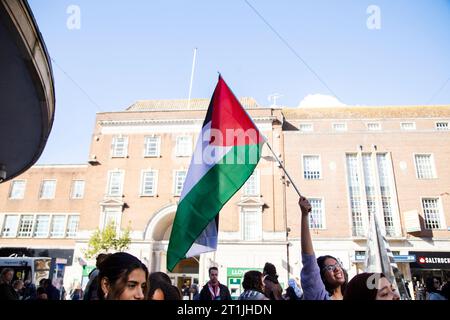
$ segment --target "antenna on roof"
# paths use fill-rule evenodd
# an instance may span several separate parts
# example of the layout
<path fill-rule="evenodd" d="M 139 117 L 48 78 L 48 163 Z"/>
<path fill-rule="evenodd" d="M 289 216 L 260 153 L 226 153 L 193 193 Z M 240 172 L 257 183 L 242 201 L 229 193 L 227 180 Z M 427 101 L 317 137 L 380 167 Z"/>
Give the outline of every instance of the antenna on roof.
<path fill-rule="evenodd" d="M 189 92 L 188 103 L 188 107 L 186 108 L 190 109 L 191 96 L 192 92 L 192 88 L 194 77 L 195 68 L 196 62 L 197 48 L 195 48 L 194 51 L 193 61 L 192 68 L 190 84 Z"/>
<path fill-rule="evenodd" d="M 283 96 L 284 95 L 282 95 L 278 93 L 275 93 L 268 96 L 268 101 L 272 101 L 272 103 L 271 107 L 272 107 L 276 108 L 277 106 L 276 101 L 277 103 L 277 99 Z"/>

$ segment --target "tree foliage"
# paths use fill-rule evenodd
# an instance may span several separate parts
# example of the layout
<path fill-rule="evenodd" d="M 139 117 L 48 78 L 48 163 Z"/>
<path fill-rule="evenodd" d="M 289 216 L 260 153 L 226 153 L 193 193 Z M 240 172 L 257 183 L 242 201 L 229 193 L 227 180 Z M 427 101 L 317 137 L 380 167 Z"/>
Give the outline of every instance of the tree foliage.
<path fill-rule="evenodd" d="M 116 230 L 115 224 L 111 220 L 103 230 L 97 229 L 94 233 L 89 240 L 87 249 L 85 252 L 85 257 L 89 259 L 94 257 L 101 253 L 107 253 L 111 251 L 122 251 L 126 250 L 131 242 L 130 233 L 130 228 L 129 226 L 119 235 Z"/>

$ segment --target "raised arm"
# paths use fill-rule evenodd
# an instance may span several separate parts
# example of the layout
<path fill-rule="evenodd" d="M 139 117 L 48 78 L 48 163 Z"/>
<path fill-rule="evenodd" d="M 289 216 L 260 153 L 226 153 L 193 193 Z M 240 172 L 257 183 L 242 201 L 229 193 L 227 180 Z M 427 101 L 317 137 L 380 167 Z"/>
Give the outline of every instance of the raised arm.
<path fill-rule="evenodd" d="M 299 204 L 301 211 L 302 216 L 301 219 L 301 244 L 302 254 L 310 255 L 314 255 L 314 251 L 310 232 L 309 225 L 309 214 L 311 211 L 311 206 L 309 202 L 305 197 L 301 196 L 299 200 Z"/>

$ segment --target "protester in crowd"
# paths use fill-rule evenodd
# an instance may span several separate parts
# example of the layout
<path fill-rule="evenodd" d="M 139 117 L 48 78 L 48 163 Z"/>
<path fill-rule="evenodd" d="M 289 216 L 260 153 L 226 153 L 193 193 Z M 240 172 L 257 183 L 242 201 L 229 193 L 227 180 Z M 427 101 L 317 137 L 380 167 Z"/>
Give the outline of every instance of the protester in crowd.
<path fill-rule="evenodd" d="M 447 282 L 442 286 L 441 291 L 441 295 L 447 300 L 449 300 L 450 298 L 449 299 L 450 291 L 450 286 L 449 282 Z"/>
<path fill-rule="evenodd" d="M 31 280 L 27 280 L 24 282 L 23 299 L 24 300 L 35 300 L 37 297 L 36 287 L 32 282 Z"/>
<path fill-rule="evenodd" d="M 71 290 L 70 296 L 69 294 L 71 300 L 83 300 L 83 291 L 80 284 L 78 283 L 72 291 Z"/>
<path fill-rule="evenodd" d="M 329 255 L 320 257 L 316 260 L 309 228 L 309 214 L 311 211 L 311 206 L 309 202 L 305 197 L 301 196 L 299 200 L 299 205 L 301 209 L 302 216 L 301 221 L 301 237 L 302 259 L 303 267 L 301 273 L 301 282 L 305 300 L 342 300 L 345 287 L 347 283 L 346 274 L 337 259 Z"/>
<path fill-rule="evenodd" d="M 39 300 L 48 300 L 48 297 L 46 291 L 43 287 L 42 288 L 41 286 L 37 288 L 36 293 L 36 299 Z"/>
<path fill-rule="evenodd" d="M 142 300 L 147 298 L 148 284 L 148 271 L 146 266 L 137 258 L 127 253 L 119 252 L 110 255 L 99 264 L 99 275 L 98 273 L 99 285 L 97 295 L 100 300 Z"/>
<path fill-rule="evenodd" d="M 209 276 L 210 280 L 204 285 L 200 293 L 199 300 L 231 300 L 231 295 L 229 291 L 228 287 L 222 284 L 218 280 L 218 267 L 210 267 L 209 270 Z"/>
<path fill-rule="evenodd" d="M 99 300 L 98 295 L 97 297 L 98 287 L 98 283 L 99 264 L 110 254 L 106 254 L 100 253 L 96 258 L 96 268 L 93 269 L 89 274 L 89 280 L 85 288 L 84 297 L 83 295 L 83 300 Z"/>
<path fill-rule="evenodd" d="M 21 280 L 15 280 L 13 283 L 13 288 L 15 291 L 18 298 L 18 300 L 23 300 L 23 296 L 24 282 Z"/>
<path fill-rule="evenodd" d="M 60 300 L 60 291 L 53 285 L 51 280 L 49 279 L 41 279 L 40 281 L 40 285 L 45 291 L 49 300 Z"/>
<path fill-rule="evenodd" d="M 249 271 L 244 274 L 244 279 L 242 285 L 245 291 L 239 296 L 238 300 L 270 300 L 264 293 L 265 291 L 263 279 L 263 274 L 258 271 Z"/>
<path fill-rule="evenodd" d="M 399 300 L 400 298 L 398 292 L 391 283 L 385 276 L 383 273 L 361 273 L 352 278 L 348 284 L 345 291 L 344 296 L 344 300 L 354 300 L 359 301 L 366 300 Z"/>
<path fill-rule="evenodd" d="M 265 296 L 271 300 L 282 300 L 282 290 L 281 286 L 278 281 L 278 276 L 276 271 L 276 267 L 272 264 L 268 262 L 266 262 L 263 271 L 264 280 L 263 280 L 265 287 Z"/>
<path fill-rule="evenodd" d="M 303 292 L 301 288 L 298 285 L 295 279 L 292 278 L 288 280 L 288 287 L 286 288 L 286 292 L 284 296 L 284 299 L 287 300 L 301 300 L 303 296 Z"/>
<path fill-rule="evenodd" d="M 189 291 L 190 295 L 190 299 L 193 300 L 199 300 L 199 293 L 198 286 L 197 284 L 193 283 L 190 288 Z"/>
<path fill-rule="evenodd" d="M 149 279 L 149 285 L 148 300 L 180 300 L 182 299 L 180 290 L 177 287 L 173 286 L 171 281 L 168 275 L 162 272 L 155 272 L 150 274 Z"/>
<path fill-rule="evenodd" d="M 14 270 L 9 268 L 5 268 L 1 271 L 0 276 L 0 300 L 18 300 L 19 298 L 11 283 L 14 276 Z"/>
<path fill-rule="evenodd" d="M 442 295 L 441 294 L 440 287 L 441 289 L 441 283 L 439 279 L 435 277 L 430 277 L 426 279 L 427 300 L 446 300 L 444 296 Z"/>
<path fill-rule="evenodd" d="M 189 279 L 186 279 L 183 284 L 181 288 L 181 292 L 182 294 L 183 300 L 188 300 L 189 298 L 189 292 L 190 286 L 191 284 Z"/>

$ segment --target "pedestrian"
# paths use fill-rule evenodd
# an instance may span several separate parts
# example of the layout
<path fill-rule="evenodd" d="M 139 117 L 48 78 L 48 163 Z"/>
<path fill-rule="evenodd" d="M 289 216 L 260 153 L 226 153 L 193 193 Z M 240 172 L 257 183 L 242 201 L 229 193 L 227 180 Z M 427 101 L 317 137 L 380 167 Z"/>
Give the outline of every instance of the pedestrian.
<path fill-rule="evenodd" d="M 40 287 L 37 288 L 36 293 L 36 299 L 39 300 L 48 300 L 48 297 L 46 292 L 44 288 L 40 286 Z"/>
<path fill-rule="evenodd" d="M 276 267 L 272 264 L 268 262 L 266 262 L 263 271 L 265 290 L 265 296 L 271 300 L 282 300 L 282 290 L 281 286 L 278 281 L 278 276 L 276 271 Z"/>
<path fill-rule="evenodd" d="M 193 283 L 190 288 L 189 290 L 190 296 L 190 300 L 199 300 L 199 294 L 198 285 L 194 283 Z"/>
<path fill-rule="evenodd" d="M 199 300 L 207 300 L 205 301 L 214 300 L 232 300 L 228 287 L 222 284 L 218 280 L 218 267 L 209 267 L 209 276 L 210 280 L 204 285 L 200 293 Z"/>
<path fill-rule="evenodd" d="M 385 276 L 383 273 L 361 273 L 352 278 L 348 284 L 344 294 L 344 300 L 364 301 L 371 300 L 399 300 L 400 298 L 398 292 L 391 283 Z"/>
<path fill-rule="evenodd" d="M 295 279 L 292 278 L 288 280 L 288 285 L 289 285 L 286 290 L 285 296 L 285 300 L 301 300 L 303 295 L 302 289 L 300 288 Z"/>
<path fill-rule="evenodd" d="M 441 295 L 447 300 L 449 300 L 450 298 L 449 299 L 450 293 L 450 286 L 449 282 L 447 282 L 442 286 L 441 291 Z"/>
<path fill-rule="evenodd" d="M 244 274 L 244 277 L 242 285 L 245 291 L 239 296 L 238 300 L 270 300 L 264 293 L 264 288 L 263 275 L 261 272 L 254 270 L 248 271 Z"/>
<path fill-rule="evenodd" d="M 444 296 L 442 295 L 441 294 L 440 287 L 441 289 L 441 283 L 439 279 L 435 277 L 430 277 L 426 279 L 427 300 L 446 300 Z"/>
<path fill-rule="evenodd" d="M 18 300 L 23 300 L 23 296 L 24 282 L 21 280 L 15 280 L 13 283 L 13 288 L 15 291 L 18 298 Z"/>
<path fill-rule="evenodd" d="M 41 287 L 43 287 L 44 288 L 48 298 L 48 300 L 60 300 L 60 291 L 53 285 L 51 280 L 49 279 L 41 279 L 40 283 Z"/>
<path fill-rule="evenodd" d="M 83 292 L 80 284 L 78 283 L 75 287 L 70 294 L 70 299 L 73 300 L 83 300 Z"/>
<path fill-rule="evenodd" d="M 11 283 L 14 276 L 14 270 L 10 268 L 5 268 L 1 271 L 0 276 L 0 300 L 18 300 L 19 298 Z"/>
<path fill-rule="evenodd" d="M 99 300 L 143 300 L 147 298 L 148 284 L 148 271 L 146 266 L 137 258 L 127 253 L 122 252 L 118 252 L 110 255 L 99 264 L 99 275 L 98 273 L 99 284 L 97 296 L 98 296 Z"/>
<path fill-rule="evenodd" d="M 171 280 L 168 275 L 162 272 L 152 272 L 149 277 L 149 281 L 148 300 L 182 300 L 181 292 L 177 287 L 173 286 Z"/>
<path fill-rule="evenodd" d="M 36 287 L 35 284 L 33 284 L 31 280 L 26 280 L 24 284 L 24 287 L 23 300 L 35 300 L 37 297 Z"/>
<path fill-rule="evenodd" d="M 84 297 L 83 295 L 83 300 L 99 300 L 99 299 L 97 295 L 98 289 L 98 282 L 99 264 L 110 254 L 106 254 L 100 253 L 96 258 L 96 268 L 95 268 L 90 272 L 88 276 L 89 280 L 85 288 Z"/>
<path fill-rule="evenodd" d="M 301 283 L 305 300 L 342 300 L 347 282 L 347 278 L 346 273 L 337 259 L 330 255 L 322 256 L 316 260 L 309 227 L 309 215 L 311 211 L 311 206 L 308 200 L 304 197 L 300 195 L 299 204 L 302 216 L 301 221 L 301 237 L 302 259 L 303 267 L 301 273 Z"/>

